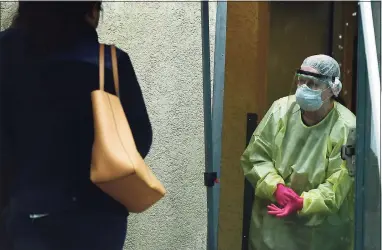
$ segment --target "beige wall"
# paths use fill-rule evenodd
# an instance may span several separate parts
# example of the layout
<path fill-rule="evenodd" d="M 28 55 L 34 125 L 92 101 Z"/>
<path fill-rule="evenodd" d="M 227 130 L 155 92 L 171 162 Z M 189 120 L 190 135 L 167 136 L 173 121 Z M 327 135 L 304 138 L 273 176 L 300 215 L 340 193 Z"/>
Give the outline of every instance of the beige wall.
<path fill-rule="evenodd" d="M 101 41 L 114 43 L 130 54 L 134 66 L 146 101 L 154 132 L 154 142 L 147 160 L 159 178 L 166 185 L 168 196 L 156 206 L 143 214 L 130 216 L 125 249 L 134 250 L 206 250 L 207 219 L 206 190 L 203 184 L 204 160 L 202 79 L 202 67 L 200 3 L 196 2 L 106 2 L 104 6 L 104 11 L 99 30 Z M 2 2 L 1 7 L 2 28 L 7 26 L 15 4 Z M 216 3 L 210 3 L 211 26 L 211 47 L 213 50 Z"/>

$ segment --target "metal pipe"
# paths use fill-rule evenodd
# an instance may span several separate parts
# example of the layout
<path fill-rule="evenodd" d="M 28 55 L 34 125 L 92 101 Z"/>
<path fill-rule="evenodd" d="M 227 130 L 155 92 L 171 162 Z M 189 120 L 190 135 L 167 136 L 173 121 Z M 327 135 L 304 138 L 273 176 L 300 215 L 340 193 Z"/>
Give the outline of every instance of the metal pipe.
<path fill-rule="evenodd" d="M 207 173 L 212 172 L 213 168 L 212 147 L 212 120 L 211 97 L 211 86 L 210 63 L 210 53 L 209 30 L 209 10 L 208 1 L 201 1 L 201 18 L 202 40 L 202 59 L 203 81 L 203 97 L 204 119 L 204 131 L 205 153 L 205 172 Z M 216 238 L 214 227 L 214 200 L 212 187 L 207 187 L 207 249 L 215 250 L 214 246 Z"/>
<path fill-rule="evenodd" d="M 227 2 L 217 2 L 215 43 L 214 66 L 213 91 L 213 101 L 211 105 L 211 100 L 210 55 L 209 28 L 209 8 L 207 0 L 201 3 L 202 39 L 203 67 L 203 86 L 205 133 L 205 168 L 207 173 L 216 172 L 218 177 L 220 174 L 221 150 L 221 140 L 223 117 L 223 105 L 224 87 L 225 65 L 226 31 L 227 7 Z M 207 188 L 207 215 L 208 219 L 207 242 L 207 250 L 218 250 L 218 229 L 219 207 L 219 185 L 214 185 Z"/>

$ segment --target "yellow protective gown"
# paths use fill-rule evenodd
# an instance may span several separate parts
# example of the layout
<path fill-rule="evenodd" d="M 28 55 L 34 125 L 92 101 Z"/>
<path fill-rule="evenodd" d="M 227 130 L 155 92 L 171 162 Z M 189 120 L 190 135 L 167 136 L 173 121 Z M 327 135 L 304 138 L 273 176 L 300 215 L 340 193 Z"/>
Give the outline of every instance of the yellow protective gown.
<path fill-rule="evenodd" d="M 354 194 L 354 179 L 349 176 L 346 164 L 341 158 L 341 146 L 346 144 L 349 130 L 356 126 L 356 119 L 353 113 L 339 103 L 335 103 L 334 107 L 326 117 L 319 124 L 309 127 L 302 122 L 300 107 L 296 104 L 294 95 L 280 99 L 274 103 L 255 131 L 247 148 L 241 158 L 241 166 L 244 171 L 245 176 L 252 184 L 255 189 L 255 197 L 253 205 L 250 232 L 249 249 L 254 250 L 349 250 L 353 248 Z M 267 214 L 267 205 L 275 203 L 274 194 L 277 183 L 282 183 L 291 188 L 305 199 L 303 208 L 298 214 L 280 219 Z"/>

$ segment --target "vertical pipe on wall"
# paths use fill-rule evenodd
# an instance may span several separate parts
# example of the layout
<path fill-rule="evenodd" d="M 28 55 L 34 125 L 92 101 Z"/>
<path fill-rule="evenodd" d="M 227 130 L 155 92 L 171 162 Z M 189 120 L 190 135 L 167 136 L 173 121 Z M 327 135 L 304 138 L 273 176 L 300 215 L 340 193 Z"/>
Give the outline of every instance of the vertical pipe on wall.
<path fill-rule="evenodd" d="M 209 10 L 208 1 L 201 1 L 201 17 L 202 39 L 202 59 L 203 81 L 203 98 L 204 120 L 205 163 L 205 172 L 208 173 L 213 171 L 212 144 L 212 120 L 211 97 L 211 87 L 210 64 L 210 53 L 209 30 Z M 207 186 L 207 220 L 208 218 L 207 227 L 207 249 L 215 250 L 214 245 L 216 234 L 214 228 L 214 216 L 213 187 Z"/>
<path fill-rule="evenodd" d="M 209 14 L 208 1 L 202 1 L 201 5 L 202 39 L 203 69 L 203 86 L 205 134 L 205 168 L 207 173 L 216 173 L 218 177 L 220 173 L 221 151 L 221 142 L 223 115 L 224 82 L 225 72 L 225 59 L 226 37 L 227 2 L 217 2 L 216 25 L 214 65 L 213 96 L 213 101 L 211 105 L 211 86 L 210 63 L 209 21 Z M 207 246 L 207 250 L 217 250 L 219 203 L 219 185 L 207 186 L 207 211 L 208 215 Z"/>

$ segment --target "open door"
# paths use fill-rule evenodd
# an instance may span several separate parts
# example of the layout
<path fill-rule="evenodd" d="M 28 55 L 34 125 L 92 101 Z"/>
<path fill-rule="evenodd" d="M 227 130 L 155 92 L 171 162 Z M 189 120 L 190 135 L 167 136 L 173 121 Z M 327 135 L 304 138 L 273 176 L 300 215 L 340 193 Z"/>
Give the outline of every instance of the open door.
<path fill-rule="evenodd" d="M 359 9 L 360 16 L 359 21 L 358 46 L 357 95 L 357 132 L 356 155 L 356 192 L 355 241 L 355 250 L 381 250 L 381 157 L 380 132 L 381 127 L 380 120 L 381 109 L 380 102 L 381 98 L 380 65 L 380 51 L 377 50 L 376 44 L 380 46 L 380 34 L 374 33 L 376 29 L 380 30 L 381 3 L 377 2 L 374 10 L 372 13 L 371 2 L 361 2 Z M 373 22 L 373 19 L 379 21 Z M 374 22 L 375 28 L 373 29 Z"/>
<path fill-rule="evenodd" d="M 257 125 L 263 118 L 266 112 L 274 101 L 289 94 L 293 75 L 296 69 L 306 57 L 316 54 L 330 54 L 341 64 L 341 76 L 343 84 L 343 93 L 339 101 L 354 112 L 356 111 L 357 43 L 358 22 L 357 9 L 357 3 L 303 2 L 227 2 L 227 19 L 225 53 L 225 64 L 214 68 L 214 72 L 220 72 L 224 67 L 224 87 L 217 92 L 214 91 L 213 102 L 215 102 L 215 93 L 225 93 L 222 102 L 217 102 L 222 113 L 214 117 L 217 111 L 213 109 L 213 122 L 220 123 L 221 135 L 221 160 L 218 162 L 214 160 L 215 172 L 220 179 L 219 198 L 214 200 L 218 217 L 214 217 L 215 229 L 213 241 L 218 243 L 209 249 L 233 250 L 248 249 L 249 230 L 254 194 L 252 185 L 244 179 L 240 166 L 240 157 Z M 209 203 L 214 201 L 209 197 Z"/>

